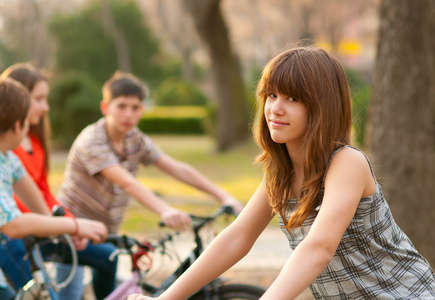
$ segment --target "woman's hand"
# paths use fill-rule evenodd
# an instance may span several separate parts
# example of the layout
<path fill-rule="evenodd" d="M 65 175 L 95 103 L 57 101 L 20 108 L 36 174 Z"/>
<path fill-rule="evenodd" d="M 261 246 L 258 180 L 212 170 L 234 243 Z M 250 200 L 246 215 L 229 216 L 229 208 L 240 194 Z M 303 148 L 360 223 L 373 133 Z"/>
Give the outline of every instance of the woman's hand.
<path fill-rule="evenodd" d="M 127 300 L 145 300 L 154 299 L 152 298 L 138 294 L 133 294 L 129 296 L 128 296 Z"/>
<path fill-rule="evenodd" d="M 174 229 L 178 231 L 182 231 L 187 229 L 191 224 L 191 220 L 190 216 L 186 213 L 174 208 L 170 207 L 164 211 L 160 214 L 161 219 L 165 225 Z"/>

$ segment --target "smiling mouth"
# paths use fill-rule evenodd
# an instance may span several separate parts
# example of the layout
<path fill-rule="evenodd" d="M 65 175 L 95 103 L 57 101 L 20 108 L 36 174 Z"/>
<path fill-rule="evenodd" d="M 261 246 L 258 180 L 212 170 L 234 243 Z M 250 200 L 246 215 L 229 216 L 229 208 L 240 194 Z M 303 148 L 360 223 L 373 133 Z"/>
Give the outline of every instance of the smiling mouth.
<path fill-rule="evenodd" d="M 287 123 L 279 121 L 273 120 L 269 120 L 270 125 L 276 127 L 280 127 L 285 126 L 290 124 L 288 123 Z"/>

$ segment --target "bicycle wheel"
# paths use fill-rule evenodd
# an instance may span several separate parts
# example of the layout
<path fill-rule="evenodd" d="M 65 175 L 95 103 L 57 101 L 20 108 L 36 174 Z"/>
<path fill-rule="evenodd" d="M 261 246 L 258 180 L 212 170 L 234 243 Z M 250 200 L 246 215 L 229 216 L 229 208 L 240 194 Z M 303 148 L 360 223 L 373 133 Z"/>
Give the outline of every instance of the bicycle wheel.
<path fill-rule="evenodd" d="M 34 254 L 41 263 L 40 266 L 45 276 L 46 284 L 56 292 L 68 285 L 74 276 L 77 268 L 78 260 L 74 244 L 70 236 L 65 234 L 48 239 L 38 243 L 34 247 Z M 56 263 L 70 263 L 72 267 L 66 274 L 62 274 L 62 276 L 58 276 L 56 269 Z M 43 256 L 41 252 L 45 252 Z"/>
<path fill-rule="evenodd" d="M 239 299 L 252 300 L 257 300 L 264 294 L 265 290 L 260 287 L 242 284 L 232 284 L 228 285 L 221 285 L 218 289 L 218 295 L 215 295 L 213 291 L 211 297 L 207 298 L 203 291 L 198 292 L 189 298 L 189 300 L 235 300 Z"/>

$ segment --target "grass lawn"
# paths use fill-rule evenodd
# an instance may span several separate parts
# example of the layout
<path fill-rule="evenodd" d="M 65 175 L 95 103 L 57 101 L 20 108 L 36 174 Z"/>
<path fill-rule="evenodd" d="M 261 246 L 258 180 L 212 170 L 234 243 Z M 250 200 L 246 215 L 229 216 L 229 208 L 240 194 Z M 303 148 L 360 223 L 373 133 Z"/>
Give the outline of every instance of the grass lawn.
<path fill-rule="evenodd" d="M 215 151 L 214 141 L 210 138 L 205 136 L 162 136 L 151 136 L 156 143 L 168 154 L 173 157 L 191 164 L 215 183 L 244 203 L 248 201 L 261 181 L 262 177 L 261 166 L 253 164 L 255 156 L 260 152 L 254 142 L 250 141 L 244 143 L 227 152 L 219 153 Z M 155 168 L 156 167 L 141 167 L 138 172 L 137 177 L 143 184 L 160 195 L 169 203 L 175 207 L 197 214 L 212 212 L 217 206 L 216 201 L 211 197 L 176 180 Z M 132 201 L 126 214 L 121 232 L 132 233 L 143 233 L 155 230 L 159 219 L 156 215 L 134 201 Z M 54 194 L 58 191 L 59 187 L 62 182 L 66 159 L 66 153 L 57 153 L 52 153 L 49 181 Z"/>

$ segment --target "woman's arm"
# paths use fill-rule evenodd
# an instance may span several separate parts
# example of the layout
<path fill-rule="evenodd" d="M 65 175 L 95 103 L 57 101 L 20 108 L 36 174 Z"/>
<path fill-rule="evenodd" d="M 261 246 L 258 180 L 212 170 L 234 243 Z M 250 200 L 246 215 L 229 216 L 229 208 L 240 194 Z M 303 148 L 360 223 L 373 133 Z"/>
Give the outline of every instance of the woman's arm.
<path fill-rule="evenodd" d="M 134 176 L 119 165 L 113 165 L 101 171 L 101 174 L 110 181 L 116 184 L 127 193 L 134 198 L 140 203 L 147 207 L 156 213 L 159 214 L 163 222 L 168 226 L 181 231 L 191 224 L 191 218 L 187 214 L 172 207 L 139 182 Z"/>
<path fill-rule="evenodd" d="M 42 196 L 37 186 L 28 174 L 23 177 L 12 185 L 15 193 L 30 210 L 36 213 L 47 215 L 50 215 L 51 213 Z"/>
<path fill-rule="evenodd" d="M 262 183 L 244 209 L 234 222 L 221 232 L 187 271 L 165 292 L 158 299 L 169 299 L 167 300 L 185 299 L 196 291 L 217 277 L 236 263 L 247 254 L 260 234 L 269 223 L 274 215 L 268 203 L 265 190 L 264 184 Z"/>
<path fill-rule="evenodd" d="M 332 259 L 344 233 L 351 221 L 361 198 L 373 194 L 375 190 L 375 185 L 366 159 L 361 153 L 353 149 L 345 148 L 334 156 L 325 180 L 325 193 L 320 210 L 307 236 L 295 249 L 279 275 L 261 299 L 273 300 L 288 299 L 293 299 L 305 290 L 326 267 Z"/>
<path fill-rule="evenodd" d="M 228 205 L 232 206 L 239 214 L 243 208 L 242 204 L 231 196 L 224 190 L 217 186 L 195 168 L 189 164 L 175 159 L 167 155 L 163 155 L 155 164 L 158 168 L 172 176 L 177 179 L 183 182 L 209 194 L 215 197 L 219 201 L 221 205 Z"/>

